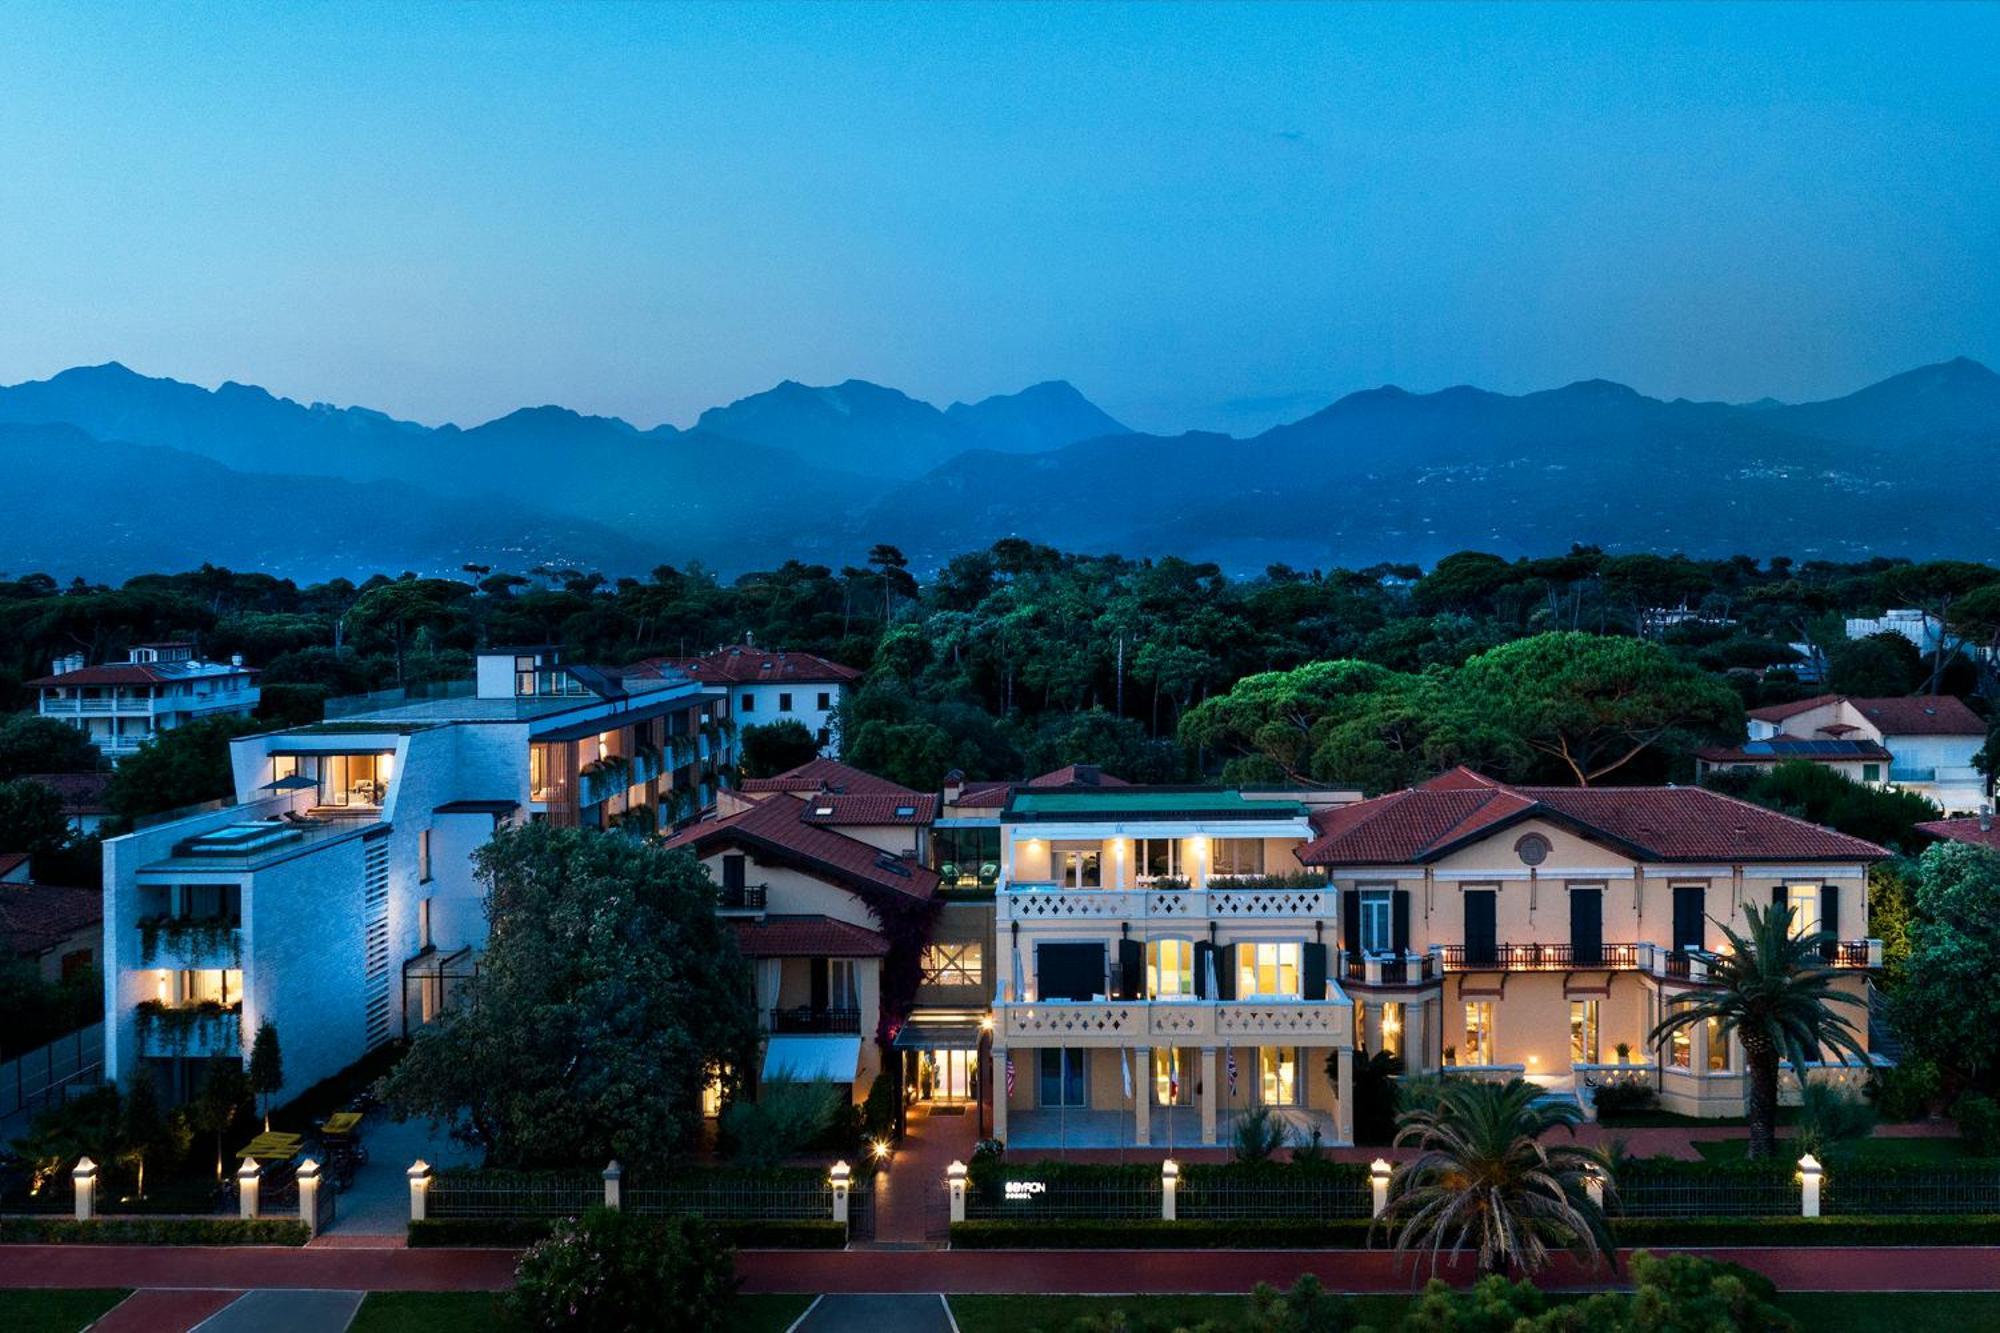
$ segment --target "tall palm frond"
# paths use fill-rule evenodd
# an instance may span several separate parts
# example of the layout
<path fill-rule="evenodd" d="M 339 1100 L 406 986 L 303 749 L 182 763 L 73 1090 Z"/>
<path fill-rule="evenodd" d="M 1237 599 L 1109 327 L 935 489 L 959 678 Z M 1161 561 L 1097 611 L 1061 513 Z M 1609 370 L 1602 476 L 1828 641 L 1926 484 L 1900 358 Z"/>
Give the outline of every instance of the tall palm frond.
<path fill-rule="evenodd" d="M 1432 1101 L 1401 1116 L 1396 1146 L 1417 1146 L 1421 1153 L 1394 1173 L 1382 1224 L 1395 1228 L 1395 1251 L 1429 1250 L 1434 1272 L 1441 1254 L 1474 1249 L 1482 1273 L 1537 1272 L 1555 1249 L 1566 1249 L 1596 1264 L 1613 1248 L 1602 1208 L 1588 1194 L 1592 1178 L 1612 1189 L 1603 1155 L 1574 1142 L 1545 1143 L 1544 1136 L 1556 1129 L 1571 1130 L 1582 1117 L 1579 1106 L 1543 1097 L 1543 1090 L 1518 1076 L 1503 1084 L 1446 1079 Z"/>

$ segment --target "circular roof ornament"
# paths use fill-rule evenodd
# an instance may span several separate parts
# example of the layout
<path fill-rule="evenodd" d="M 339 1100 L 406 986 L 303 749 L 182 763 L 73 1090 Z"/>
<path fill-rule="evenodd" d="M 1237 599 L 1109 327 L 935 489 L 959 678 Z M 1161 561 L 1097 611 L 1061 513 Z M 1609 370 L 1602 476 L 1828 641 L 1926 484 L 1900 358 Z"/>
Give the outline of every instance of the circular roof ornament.
<path fill-rule="evenodd" d="M 1552 849 L 1552 845 L 1546 837 L 1538 833 L 1529 833 L 1518 839 L 1514 845 L 1514 849 L 1522 863 L 1531 867 L 1538 866 L 1546 861 Z"/>

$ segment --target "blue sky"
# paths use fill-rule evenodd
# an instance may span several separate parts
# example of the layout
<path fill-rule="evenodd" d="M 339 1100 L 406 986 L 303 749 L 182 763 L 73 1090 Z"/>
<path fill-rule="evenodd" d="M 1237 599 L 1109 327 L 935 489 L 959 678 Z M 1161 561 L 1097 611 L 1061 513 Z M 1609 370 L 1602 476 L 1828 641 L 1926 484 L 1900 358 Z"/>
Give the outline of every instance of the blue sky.
<path fill-rule="evenodd" d="M 1255 428 L 1376 383 L 1528 390 L 1601 375 L 1668 397 L 1821 397 L 1951 354 L 2000 361 L 2000 8 L 1227 6 L 85 6 L 11 6 L 0 54 L 0 382 L 106 359 L 207 384 L 234 377 L 287 393 L 467 424 L 531 402 L 673 423 L 781 380 L 874 379 L 944 404 L 1060 376 L 1140 428 Z"/>

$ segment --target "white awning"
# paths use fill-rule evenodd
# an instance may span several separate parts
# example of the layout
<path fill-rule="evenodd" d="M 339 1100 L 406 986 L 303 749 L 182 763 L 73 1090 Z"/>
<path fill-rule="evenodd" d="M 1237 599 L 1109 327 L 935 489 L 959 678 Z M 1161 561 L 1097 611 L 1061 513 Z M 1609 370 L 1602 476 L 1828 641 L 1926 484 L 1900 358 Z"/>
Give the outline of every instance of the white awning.
<path fill-rule="evenodd" d="M 762 1079 L 805 1082 L 825 1080 L 850 1085 L 857 1076 L 861 1040 L 859 1036 L 815 1035 L 809 1036 L 781 1035 L 768 1038 L 762 1069 Z"/>

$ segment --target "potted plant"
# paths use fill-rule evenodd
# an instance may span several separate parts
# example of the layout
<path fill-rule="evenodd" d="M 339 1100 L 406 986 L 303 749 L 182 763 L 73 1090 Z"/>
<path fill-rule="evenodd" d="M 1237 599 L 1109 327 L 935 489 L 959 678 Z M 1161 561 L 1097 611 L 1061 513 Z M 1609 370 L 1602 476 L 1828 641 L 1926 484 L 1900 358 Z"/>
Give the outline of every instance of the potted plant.
<path fill-rule="evenodd" d="M 1628 1064 L 1630 1061 L 1631 1047 L 1629 1043 L 1621 1041 L 1614 1046 L 1619 1065 Z"/>

